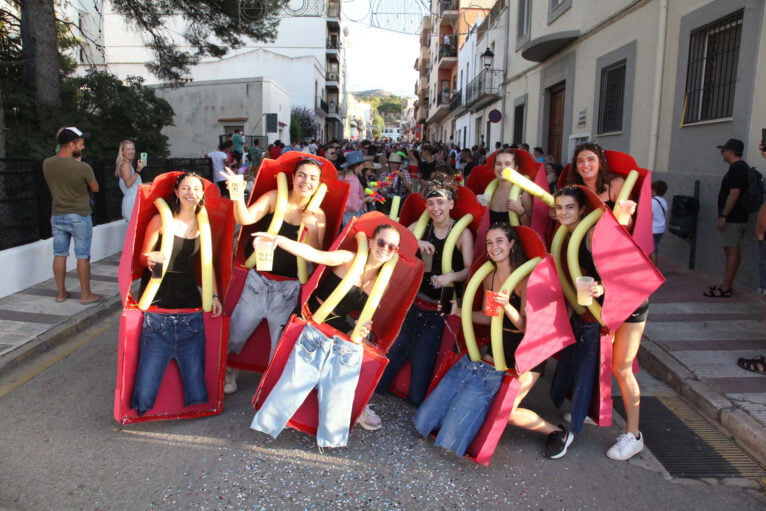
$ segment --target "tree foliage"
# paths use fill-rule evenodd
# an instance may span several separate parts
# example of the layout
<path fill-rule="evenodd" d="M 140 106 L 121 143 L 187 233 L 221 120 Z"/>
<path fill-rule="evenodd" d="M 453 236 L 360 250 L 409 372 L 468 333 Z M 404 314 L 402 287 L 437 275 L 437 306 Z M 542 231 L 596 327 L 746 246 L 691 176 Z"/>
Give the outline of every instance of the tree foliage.
<path fill-rule="evenodd" d="M 155 60 L 148 65 L 151 72 L 159 78 L 168 82 L 179 82 L 189 71 L 189 67 L 205 56 L 222 57 L 231 49 L 241 47 L 247 38 L 257 41 L 273 41 L 277 34 L 278 19 L 276 15 L 288 0 L 169 0 L 163 1 L 141 0 L 112 0 L 113 9 L 124 17 L 128 24 L 136 28 L 147 41 L 147 45 L 153 52 Z M 174 25 L 186 27 L 181 33 L 173 30 Z"/>
<path fill-rule="evenodd" d="M 316 137 L 318 126 L 314 119 L 314 113 L 310 108 L 302 106 L 294 106 L 291 111 L 290 139 L 292 143 L 297 142 Z"/>

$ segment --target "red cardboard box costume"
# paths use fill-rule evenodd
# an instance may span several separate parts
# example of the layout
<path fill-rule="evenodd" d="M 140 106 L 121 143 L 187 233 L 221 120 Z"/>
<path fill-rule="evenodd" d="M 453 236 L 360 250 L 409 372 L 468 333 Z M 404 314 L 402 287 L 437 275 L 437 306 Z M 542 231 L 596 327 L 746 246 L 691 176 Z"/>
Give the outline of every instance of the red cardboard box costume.
<path fill-rule="evenodd" d="M 414 298 L 423 272 L 423 263 L 414 256 L 417 251 L 417 241 L 407 229 L 393 222 L 381 213 L 371 212 L 352 220 L 331 247 L 329 251 L 342 249 L 356 251 L 355 233 L 362 232 L 369 238 L 376 227 L 382 224 L 393 224 L 400 235 L 399 258 L 387 287 L 373 316 L 372 332 L 375 346 L 364 344 L 362 366 L 353 401 L 350 426 L 354 424 L 369 400 L 388 361 L 384 355 L 396 338 L 409 306 Z M 329 336 L 346 337 L 345 333 L 340 332 L 326 324 L 317 325 L 298 316 L 292 316 L 284 330 L 272 362 L 263 375 L 253 399 L 253 409 L 259 409 L 281 377 L 290 354 L 299 336 L 307 323 L 314 325 Z M 310 435 L 317 435 L 318 417 L 318 402 L 316 390 L 313 390 L 286 425 Z M 320 265 L 302 289 L 300 303 L 306 303 L 311 295 L 330 270 Z"/>
<path fill-rule="evenodd" d="M 516 159 L 517 171 L 545 189 L 549 190 L 545 168 L 543 163 L 537 162 L 529 152 L 520 150 L 512 150 Z M 488 185 L 496 178 L 494 167 L 495 159 L 498 154 L 497 150 L 489 156 L 485 165 L 474 167 L 465 185 L 477 195 L 483 194 Z M 530 227 L 544 239 L 552 222 L 549 215 L 550 208 L 539 198 L 533 196 L 533 208 Z M 487 218 L 482 220 L 479 226 L 477 234 L 477 252 L 483 249 L 483 245 L 479 246 L 479 240 L 484 240 L 483 236 L 490 224 L 488 210 L 486 214 Z"/>
<path fill-rule="evenodd" d="M 515 352 L 516 370 L 512 367 L 507 370 L 484 421 L 465 453 L 467 457 L 482 465 L 488 465 L 511 415 L 519 388 L 518 374 L 524 373 L 544 362 L 554 354 L 574 342 L 560 283 L 552 256 L 547 254 L 541 238 L 530 228 L 522 226 L 515 228 L 521 240 L 527 259 L 541 258 L 527 280 L 526 325 L 524 336 Z M 473 352 L 472 359 L 478 358 L 479 345 L 486 344 L 489 329 L 482 325 L 471 325 L 482 329 L 474 329 L 475 334 L 467 336 L 461 327 L 456 340 L 461 347 L 460 352 Z M 460 354 L 450 353 L 443 360 L 435 378 L 436 386 L 447 372 L 460 358 Z M 481 309 L 483 293 L 477 293 L 471 305 L 464 301 L 463 308 L 469 310 Z M 488 259 L 484 250 L 472 267 L 472 277 Z"/>
<path fill-rule="evenodd" d="M 134 385 L 139 353 L 139 342 L 144 314 L 137 306 L 138 297 L 132 295 L 130 289 L 133 280 L 140 277 L 145 269 L 141 262 L 141 249 L 148 223 L 158 211 L 153 202 L 158 198 L 166 199 L 172 196 L 175 180 L 184 172 L 169 172 L 159 176 L 150 184 L 144 184 L 139 187 L 133 212 L 128 228 L 118 271 L 119 288 L 123 299 L 124 308 L 120 321 L 117 376 L 114 404 L 114 419 L 124 424 L 156 420 L 192 418 L 219 414 L 222 410 L 223 382 L 223 371 L 225 359 L 225 340 L 228 333 L 228 319 L 222 315 L 213 318 L 209 312 L 203 313 L 205 336 L 205 365 L 204 378 L 207 389 L 208 403 L 184 406 L 184 391 L 181 377 L 176 362 L 170 363 L 165 372 L 153 407 L 140 417 L 136 410 L 130 409 L 130 400 Z M 216 185 L 201 178 L 204 185 L 205 205 L 208 214 L 212 239 L 213 265 L 219 293 L 224 296 L 231 278 L 230 260 L 233 237 L 233 219 L 230 201 L 222 199 Z"/>
<path fill-rule="evenodd" d="M 600 427 L 611 425 L 612 407 L 611 391 L 612 373 L 612 345 L 614 332 L 665 280 L 631 236 L 617 221 L 613 214 L 599 198 L 584 186 L 577 186 L 585 195 L 587 203 L 583 218 L 596 209 L 604 212 L 595 224 L 591 248 L 592 257 L 604 288 L 604 300 L 599 312 L 593 316 L 602 323 L 598 369 L 598 381 L 595 387 L 591 404 L 590 415 Z M 568 255 L 563 248 L 560 255 L 561 265 L 559 273 L 565 284 L 574 289 L 574 283 L 568 268 Z M 570 303 L 581 315 L 585 313 L 582 306 L 576 305 L 576 300 L 570 295 Z M 552 250 L 555 259 L 558 255 L 555 245 Z"/>
<path fill-rule="evenodd" d="M 654 250 L 654 245 L 652 231 L 652 216 L 651 171 L 640 167 L 632 156 L 623 152 L 608 150 L 603 151 L 611 172 L 624 178 L 633 170 L 638 171 L 638 179 L 628 198 L 636 203 L 636 211 L 633 217 L 633 223 L 629 229 L 633 238 L 646 255 L 651 254 Z M 559 179 L 557 189 L 566 186 L 569 174 L 574 171 L 570 162 L 563 169 Z"/>
<path fill-rule="evenodd" d="M 263 161 L 255 180 L 248 206 L 252 205 L 260 196 L 277 188 L 277 174 L 281 172 L 287 176 L 288 189 L 292 189 L 292 176 L 297 164 L 302 160 L 314 160 L 321 164 L 321 180 L 327 187 L 327 192 L 321 206 L 326 218 L 325 238 L 321 244 L 320 249 L 327 249 L 335 238 L 338 231 L 349 190 L 348 184 L 337 180 L 337 171 L 332 163 L 321 157 L 291 150 L 275 160 L 267 159 Z M 248 339 L 239 353 L 229 353 L 227 363 L 230 367 L 260 372 L 264 371 L 268 365 L 271 342 L 267 321 L 262 321 Z M 252 235 L 258 228 L 257 224 L 241 226 L 235 254 L 232 283 L 224 304 L 224 314 L 230 316 L 241 295 L 249 269 L 244 266 L 246 259 L 246 246 L 252 247 Z"/>
<path fill-rule="evenodd" d="M 463 186 L 457 186 L 457 198 L 454 203 L 454 207 L 450 213 L 450 217 L 457 221 L 470 213 L 473 218 L 468 227 L 474 237 L 487 207 L 480 204 L 471 190 Z M 399 221 L 405 228 L 418 221 L 425 210 L 425 198 L 419 193 L 409 195 L 403 204 Z M 408 395 L 411 377 L 411 363 L 408 359 L 402 366 L 388 386 L 388 390 L 405 399 Z M 439 368 L 445 356 L 453 350 L 454 344 L 454 333 L 450 333 L 450 329 L 454 329 L 453 320 L 447 317 L 447 322 L 439 349 L 435 367 Z M 466 267 L 472 262 L 466 261 Z"/>

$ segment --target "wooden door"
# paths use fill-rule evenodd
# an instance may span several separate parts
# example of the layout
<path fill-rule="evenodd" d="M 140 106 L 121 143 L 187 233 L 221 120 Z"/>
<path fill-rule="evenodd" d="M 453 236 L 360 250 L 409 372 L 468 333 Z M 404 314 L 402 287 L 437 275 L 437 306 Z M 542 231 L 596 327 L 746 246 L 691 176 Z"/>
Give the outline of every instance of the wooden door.
<path fill-rule="evenodd" d="M 548 132 L 548 154 L 552 155 L 557 161 L 561 161 L 562 157 L 564 118 L 565 94 L 566 87 L 565 82 L 561 82 L 548 89 L 549 101 Z"/>

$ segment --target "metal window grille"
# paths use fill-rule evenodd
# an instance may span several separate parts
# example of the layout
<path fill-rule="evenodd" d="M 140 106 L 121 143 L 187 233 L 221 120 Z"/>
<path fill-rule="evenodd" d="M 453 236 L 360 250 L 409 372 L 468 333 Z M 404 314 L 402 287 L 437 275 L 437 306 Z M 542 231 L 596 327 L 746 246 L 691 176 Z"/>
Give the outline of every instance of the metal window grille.
<path fill-rule="evenodd" d="M 721 118 L 731 117 L 733 110 L 735 88 L 743 19 L 743 11 L 741 10 L 726 17 L 722 18 L 691 33 L 686 84 L 686 97 L 684 103 L 684 123 L 689 123 Z"/>
<path fill-rule="evenodd" d="M 603 68 L 601 72 L 601 78 L 599 104 L 598 129 L 598 133 L 605 133 L 618 131 L 622 130 L 625 85 L 626 59 Z"/>
<path fill-rule="evenodd" d="M 513 133 L 513 137 L 512 144 L 519 144 L 523 143 L 524 116 L 525 112 L 525 103 L 514 106 Z"/>

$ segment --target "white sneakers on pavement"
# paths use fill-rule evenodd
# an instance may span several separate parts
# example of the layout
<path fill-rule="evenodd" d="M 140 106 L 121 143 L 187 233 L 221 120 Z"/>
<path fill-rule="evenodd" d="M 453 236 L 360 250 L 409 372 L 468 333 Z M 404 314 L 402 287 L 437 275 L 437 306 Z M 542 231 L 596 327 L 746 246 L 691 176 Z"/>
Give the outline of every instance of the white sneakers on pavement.
<path fill-rule="evenodd" d="M 639 435 L 637 439 L 632 433 L 624 433 L 619 436 L 616 443 L 608 450 L 606 454 L 610 459 L 618 461 L 624 461 L 629 459 L 643 450 L 644 444 L 643 436 L 639 431 Z"/>
<path fill-rule="evenodd" d="M 381 429 L 382 425 L 382 421 L 380 417 L 373 411 L 371 409 L 369 405 L 367 405 L 362 413 L 359 417 L 356 422 L 363 428 L 369 431 L 373 431 Z"/>
<path fill-rule="evenodd" d="M 238 370 L 231 368 L 227 367 L 225 372 L 224 393 L 228 395 L 235 393 L 238 389 L 236 379 L 238 374 Z"/>

